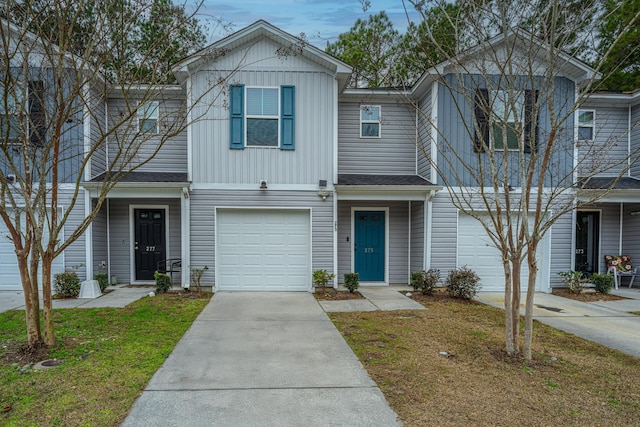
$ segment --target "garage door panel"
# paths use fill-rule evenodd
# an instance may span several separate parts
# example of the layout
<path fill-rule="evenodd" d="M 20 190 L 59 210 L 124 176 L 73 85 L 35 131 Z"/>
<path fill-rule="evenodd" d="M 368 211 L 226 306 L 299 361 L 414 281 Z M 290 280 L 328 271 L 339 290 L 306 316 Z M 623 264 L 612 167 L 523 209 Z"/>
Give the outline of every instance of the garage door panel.
<path fill-rule="evenodd" d="M 222 290 L 245 290 L 249 291 L 262 290 L 270 291 L 293 290 L 307 290 L 310 282 L 310 214 L 308 210 L 296 210 L 218 209 L 217 225 L 218 229 L 218 245 L 216 267 L 218 274 L 218 287 Z"/>

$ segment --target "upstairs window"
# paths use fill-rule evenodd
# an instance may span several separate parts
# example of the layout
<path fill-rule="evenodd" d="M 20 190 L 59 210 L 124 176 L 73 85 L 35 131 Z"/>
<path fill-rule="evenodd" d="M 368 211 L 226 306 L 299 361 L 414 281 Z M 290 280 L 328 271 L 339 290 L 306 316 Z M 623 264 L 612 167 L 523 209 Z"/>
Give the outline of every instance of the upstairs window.
<path fill-rule="evenodd" d="M 26 88 L 14 87 L 8 89 L 0 86 L 0 139 L 13 144 L 29 143 L 37 147 L 45 144 L 46 135 L 45 96 L 45 90 L 44 81 L 29 81 Z M 28 138 L 22 138 L 25 132 Z"/>
<path fill-rule="evenodd" d="M 277 88 L 246 88 L 246 145 L 249 147 L 279 147 L 279 92 Z"/>
<path fill-rule="evenodd" d="M 593 141 L 595 132 L 595 110 L 578 110 L 578 141 Z"/>
<path fill-rule="evenodd" d="M 20 88 L 10 88 L 0 87 L 0 124 L 2 133 L 1 140 L 7 140 L 11 143 L 15 143 L 19 142 L 21 133 L 20 111 L 23 107 L 24 102 L 23 98 L 23 94 Z"/>
<path fill-rule="evenodd" d="M 138 129 L 140 133 L 149 134 L 158 134 L 158 111 L 159 109 L 158 102 L 146 102 L 139 104 L 137 113 L 138 125 Z"/>
<path fill-rule="evenodd" d="M 524 97 L 522 92 L 516 94 L 510 100 L 508 91 L 492 91 L 492 101 L 491 130 L 492 134 L 493 148 L 499 150 L 517 150 L 519 147 L 519 136 L 522 135 L 523 127 L 524 105 Z"/>
<path fill-rule="evenodd" d="M 360 108 L 360 138 L 379 138 L 381 134 L 381 107 L 373 105 L 362 105 Z"/>

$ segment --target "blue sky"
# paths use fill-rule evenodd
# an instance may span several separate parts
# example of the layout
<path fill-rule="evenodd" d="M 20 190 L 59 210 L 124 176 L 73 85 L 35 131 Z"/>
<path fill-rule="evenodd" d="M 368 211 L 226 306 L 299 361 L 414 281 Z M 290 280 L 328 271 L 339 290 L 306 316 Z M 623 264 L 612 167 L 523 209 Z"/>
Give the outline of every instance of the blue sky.
<path fill-rule="evenodd" d="M 263 19 L 291 34 L 298 35 L 302 32 L 306 33 L 307 40 L 321 49 L 325 48 L 327 41 L 332 42 L 336 41 L 339 34 L 348 31 L 357 19 L 367 19 L 369 15 L 385 10 L 394 24 L 394 28 L 402 32 L 406 29 L 407 17 L 402 0 L 371 0 L 371 6 L 365 13 L 359 0 L 239 0 L 232 2 L 225 2 L 214 0 L 205 0 L 197 16 L 202 20 L 212 17 L 220 18 L 226 22 L 230 22 L 233 26 L 232 30 L 238 30 L 258 20 Z M 209 42 L 213 42 L 226 34 L 219 27 L 209 31 Z M 407 4 L 407 10 L 413 20 L 417 19 L 416 13 Z"/>

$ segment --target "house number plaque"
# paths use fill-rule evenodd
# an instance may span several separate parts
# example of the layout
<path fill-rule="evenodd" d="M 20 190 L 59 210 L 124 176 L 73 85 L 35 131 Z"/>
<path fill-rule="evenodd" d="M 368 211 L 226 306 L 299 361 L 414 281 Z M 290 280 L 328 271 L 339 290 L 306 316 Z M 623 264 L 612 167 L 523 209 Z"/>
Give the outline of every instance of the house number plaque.
<path fill-rule="evenodd" d="M 156 247 L 154 246 L 146 246 L 146 251 L 149 252 L 155 251 Z"/>

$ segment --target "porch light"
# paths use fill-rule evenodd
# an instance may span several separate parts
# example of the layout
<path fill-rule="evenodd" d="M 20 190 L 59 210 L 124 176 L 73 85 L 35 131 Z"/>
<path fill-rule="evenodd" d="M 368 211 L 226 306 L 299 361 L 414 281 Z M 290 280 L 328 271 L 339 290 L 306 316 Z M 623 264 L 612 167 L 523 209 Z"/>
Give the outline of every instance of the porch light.
<path fill-rule="evenodd" d="M 320 191 L 319 190 L 318 195 L 323 201 L 327 201 L 326 200 L 329 195 L 329 192 L 327 191 Z"/>
<path fill-rule="evenodd" d="M 266 190 L 268 188 L 267 185 L 267 181 L 265 180 L 261 180 L 260 183 L 260 187 L 258 187 L 262 190 Z"/>

